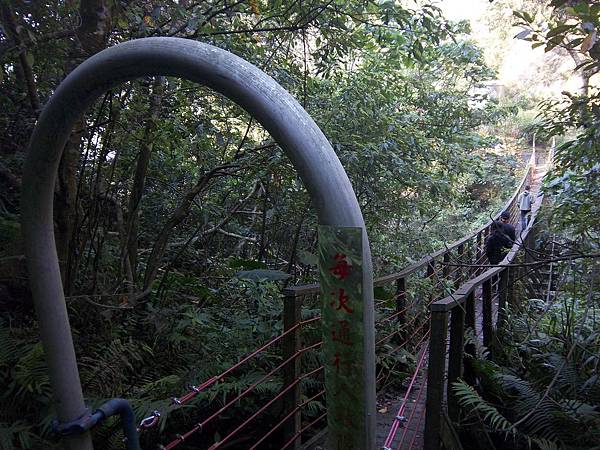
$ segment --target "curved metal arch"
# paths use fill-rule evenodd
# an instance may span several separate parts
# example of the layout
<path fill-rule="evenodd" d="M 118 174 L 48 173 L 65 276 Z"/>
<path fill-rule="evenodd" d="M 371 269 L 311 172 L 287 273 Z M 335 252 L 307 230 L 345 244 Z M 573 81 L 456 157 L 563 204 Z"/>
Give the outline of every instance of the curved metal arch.
<path fill-rule="evenodd" d="M 365 450 L 374 448 L 375 389 L 374 331 L 372 269 L 369 245 L 363 218 L 351 184 L 339 160 L 322 132 L 298 102 L 272 78 L 248 62 L 222 49 L 186 39 L 161 37 L 141 39 L 120 44 L 98 53 L 81 64 L 62 82 L 44 108 L 31 138 L 24 167 L 22 202 L 22 218 L 27 262 L 34 301 L 49 368 L 50 378 L 55 395 L 59 420 L 66 422 L 78 419 L 85 410 L 59 268 L 53 229 L 53 195 L 59 162 L 66 142 L 76 121 L 102 93 L 123 82 L 145 76 L 175 76 L 203 84 L 228 97 L 241 106 L 260 122 L 284 150 L 298 172 L 311 197 L 321 224 L 363 228 L 363 267 L 364 337 L 363 374 L 365 382 Z M 67 439 L 67 448 L 87 450 L 93 448 L 88 435 Z"/>

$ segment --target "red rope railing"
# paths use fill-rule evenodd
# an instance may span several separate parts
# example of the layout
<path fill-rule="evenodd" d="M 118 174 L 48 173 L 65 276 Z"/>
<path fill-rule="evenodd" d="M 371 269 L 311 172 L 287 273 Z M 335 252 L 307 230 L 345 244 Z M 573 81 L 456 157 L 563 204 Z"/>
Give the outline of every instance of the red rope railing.
<path fill-rule="evenodd" d="M 411 423 L 416 412 L 424 391 L 426 390 L 426 385 L 424 381 L 421 386 L 418 393 L 416 398 L 412 409 L 408 419 L 406 423 Z M 398 449 L 400 449 L 405 439 L 409 429 L 409 428 L 405 426 L 399 442 Z M 413 440 L 415 435 L 416 436 L 418 428 L 418 424 L 414 431 Z M 426 380 L 427 370 L 425 370 L 423 374 L 424 380 Z M 420 414 L 421 416 L 424 414 Z"/>
<path fill-rule="evenodd" d="M 404 420 L 403 414 L 406 407 L 407 401 L 414 385 L 419 372 L 424 363 L 428 346 L 424 345 L 421 351 L 421 354 L 414 372 L 406 392 L 402 401 L 402 403 L 395 417 L 389 432 L 383 446 L 384 449 L 390 449 L 395 438 L 400 425 Z M 428 337 L 429 333 L 426 333 L 423 337 L 418 345 L 422 344 L 424 340 Z"/>
<path fill-rule="evenodd" d="M 290 362 L 302 354 L 321 345 L 323 343 L 320 341 L 296 352 L 290 357 L 277 366 L 259 380 L 255 382 L 240 394 L 218 410 L 202 422 L 197 424 L 190 430 L 184 434 L 179 436 L 165 447 L 165 450 L 169 450 L 175 447 L 200 430 L 221 414 L 232 405 L 241 399 L 245 397 L 259 385 L 272 376 Z"/>
<path fill-rule="evenodd" d="M 325 411 L 325 413 L 315 419 L 306 425 L 302 428 L 296 433 L 293 436 L 290 440 L 288 440 L 280 450 L 284 450 L 287 448 L 301 436 L 303 432 L 307 430 L 326 417 L 327 413 Z"/>
<path fill-rule="evenodd" d="M 290 384 L 283 389 L 274 397 L 262 407 L 243 422 L 235 429 L 219 441 L 219 442 L 212 445 L 208 450 L 215 450 L 228 441 L 263 412 L 271 405 L 297 385 L 304 379 L 319 372 L 324 369 L 324 366 L 320 366 L 312 371 L 300 376 Z"/>
<path fill-rule="evenodd" d="M 187 402 L 204 390 L 211 386 L 218 381 L 223 381 L 225 377 L 251 359 L 268 348 L 269 348 L 282 339 L 299 328 L 307 324 L 320 320 L 320 315 L 300 322 L 295 325 L 278 336 L 269 341 L 259 348 L 249 354 L 225 371 L 220 374 L 210 378 L 197 387 L 193 386 L 191 390 L 179 398 L 173 398 L 175 405 L 181 405 Z"/>
<path fill-rule="evenodd" d="M 403 401 L 386 442 L 386 446 L 392 445 L 400 425 L 399 417 L 404 413 L 406 402 L 414 387 L 416 378 L 424 365 L 427 346 L 423 344 L 429 334 L 427 317 L 429 306 L 435 301 L 440 289 L 444 292 L 448 290 L 447 282 L 456 282 L 458 272 L 458 280 L 469 276 L 468 271 L 459 266 L 449 270 L 439 258 L 444 255 L 444 260 L 452 259 L 451 251 L 455 250 L 458 243 L 444 253 L 436 252 L 415 269 L 408 271 L 406 277 L 414 276 L 422 280 L 432 280 L 432 293 L 426 294 L 430 301 L 421 303 L 415 300 L 401 309 L 382 319 L 377 320 L 377 324 L 388 322 L 408 312 L 417 306 L 420 311 L 391 333 L 379 339 L 376 344 L 382 344 L 420 321 L 420 325 L 411 332 L 411 336 L 389 353 L 394 353 L 423 333 L 415 347 L 423 347 Z M 173 409 L 187 402 L 219 381 L 222 381 L 234 371 L 304 325 L 318 321 L 321 317 L 315 317 L 297 323 L 287 330 L 244 357 L 235 364 L 220 374 L 206 380 L 198 386 L 192 386 L 190 391 L 178 398 L 173 398 Z M 198 423 L 185 434 L 179 436 L 165 447 L 166 450 L 172 449 L 209 424 L 237 402 L 250 394 L 258 386 L 293 361 L 300 357 L 305 353 L 320 346 L 321 341 L 297 351 L 216 411 L 203 421 Z M 211 446 L 209 450 L 215 450 L 228 442 L 304 379 L 323 370 L 323 365 L 305 374 L 299 375 L 276 395 L 218 442 Z M 466 239 L 459 242 L 464 245 L 462 254 L 456 256 L 455 260 L 460 261 L 474 259 L 477 265 L 485 261 L 484 246 L 484 239 L 478 240 L 478 236 L 485 237 L 485 227 Z M 317 398 L 324 395 L 326 391 L 322 391 L 297 404 L 290 410 L 285 411 L 286 415 L 253 445 L 250 450 L 256 449 L 263 443 L 295 414 L 308 404 Z M 297 431 L 284 445 L 282 449 L 287 448 L 307 430 L 326 417 L 326 412 Z M 513 220 L 519 213 L 516 207 L 516 193 L 505 208 L 510 211 Z M 140 424 L 141 429 L 153 426 L 158 422 L 159 413 L 154 416 L 146 419 Z M 397 300 L 401 296 L 407 296 L 406 291 L 395 295 L 392 300 Z M 417 397 L 418 402 L 426 388 L 422 385 Z M 496 292 L 498 280 L 493 280 L 492 289 Z M 388 304 L 389 299 L 377 303 L 378 307 Z M 407 435 L 406 428 L 401 437 L 401 446 Z M 409 421 L 414 420 L 415 408 L 410 413 Z M 416 430 L 410 444 L 411 449 L 417 435 Z M 482 311 L 478 311 L 477 319 L 478 323 L 482 316 Z M 421 424 L 423 418 L 421 414 L 417 427 Z M 473 269 L 470 276 L 478 271 Z M 480 255 L 472 258 L 473 253 Z M 423 275 L 423 269 L 428 272 Z"/>
<path fill-rule="evenodd" d="M 291 410 L 287 415 L 274 426 L 257 442 L 248 450 L 254 450 L 271 435 L 278 429 L 291 417 L 296 413 L 304 406 L 313 401 L 317 398 L 325 394 L 325 390 L 321 390 L 320 392 L 314 395 L 308 399 L 304 401 Z"/>

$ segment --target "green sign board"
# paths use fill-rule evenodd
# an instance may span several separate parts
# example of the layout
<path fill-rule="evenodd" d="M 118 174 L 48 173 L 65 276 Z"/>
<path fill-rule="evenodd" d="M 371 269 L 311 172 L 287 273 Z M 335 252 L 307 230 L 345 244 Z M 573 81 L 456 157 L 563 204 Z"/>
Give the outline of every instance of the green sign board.
<path fill-rule="evenodd" d="M 364 352 L 363 329 L 362 256 L 362 229 L 357 227 L 338 227 L 320 225 L 319 230 L 319 265 L 320 269 L 323 331 L 323 349 L 325 361 L 325 383 L 328 413 L 328 450 L 361 450 L 365 441 L 365 409 L 363 365 Z"/>

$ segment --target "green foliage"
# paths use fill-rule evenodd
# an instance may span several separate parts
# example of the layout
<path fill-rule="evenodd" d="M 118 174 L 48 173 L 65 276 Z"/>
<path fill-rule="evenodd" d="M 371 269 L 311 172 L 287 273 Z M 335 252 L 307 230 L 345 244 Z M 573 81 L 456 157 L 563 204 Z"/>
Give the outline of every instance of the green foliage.
<path fill-rule="evenodd" d="M 12 217 L 0 217 L 0 256 L 7 256 L 19 254 L 21 250 L 21 236 L 19 223 Z"/>
<path fill-rule="evenodd" d="M 483 420 L 491 425 L 492 429 L 496 431 L 509 432 L 512 430 L 512 426 L 510 422 L 502 416 L 502 414 L 492 405 L 487 402 L 469 385 L 462 381 L 458 381 L 453 384 L 452 389 L 462 407 L 467 409 L 476 411 L 483 415 Z"/>
<path fill-rule="evenodd" d="M 544 104 L 544 121 L 541 128 L 548 134 L 563 135 L 574 129 L 577 134 L 574 139 L 568 139 L 556 148 L 554 176 L 548 181 L 547 188 L 555 197 L 556 214 L 554 220 L 557 226 L 576 234 L 587 234 L 596 242 L 600 231 L 599 213 L 600 195 L 598 179 L 600 168 L 600 140 L 596 129 L 600 122 L 599 108 L 600 93 L 594 90 L 589 96 L 583 97 L 577 96 L 569 97 L 563 102 L 548 102 Z"/>
<path fill-rule="evenodd" d="M 109 91 L 81 122 L 82 140 L 77 146 L 71 179 L 62 171 L 56 194 L 57 208 L 71 198 L 72 233 L 63 263 L 68 307 L 86 398 L 94 406 L 113 396 L 131 398 L 138 419 L 161 409 L 160 429 L 143 436 L 144 446 L 197 424 L 199 410 L 212 413 L 281 362 L 281 351 L 271 350 L 194 399 L 190 407 L 171 407 L 166 399 L 225 370 L 241 357 L 282 332 L 280 285 L 316 280 L 316 222 L 308 195 L 287 157 L 253 118 L 232 102 L 199 85 L 170 77 L 132 81 Z M 512 189 L 518 168 L 514 157 L 496 154 L 494 133 L 482 133 L 482 126 L 496 122 L 510 112 L 473 90 L 494 75 L 484 63 L 482 51 L 469 40 L 466 24 L 450 24 L 433 4 L 409 7 L 402 2 L 318 1 L 184 2 L 169 0 L 158 5 L 145 2 L 110 2 L 93 26 L 97 33 L 83 33 L 81 2 L 10 2 L 18 28 L 13 36 L 3 15 L 0 36 L 0 150 L 7 167 L 0 166 L 0 221 L 0 256 L 19 255 L 19 179 L 24 150 L 38 115 L 31 107 L 33 91 L 43 105 L 66 74 L 85 58 L 105 46 L 144 36 L 172 36 L 200 40 L 228 50 L 259 66 L 293 94 L 322 128 L 350 176 L 367 223 L 377 271 L 388 273 L 457 238 L 486 219 Z M 8 448 L 51 448 L 55 443 L 47 428 L 54 411 L 25 279 L 16 294 L 18 306 L 11 305 L 0 328 L 0 377 L 7 388 L 0 398 L 0 440 Z M 402 376 L 416 363 L 413 354 L 388 348 L 378 356 L 380 365 Z M 281 377 L 273 376 L 236 408 L 238 414 L 246 413 L 281 388 Z M 121 435 L 112 421 L 94 431 L 98 448 L 119 448 Z M 412 285 L 408 300 L 429 298 L 451 288 L 426 281 Z M 303 380 L 303 395 L 308 399 L 322 388 L 321 378 Z M 302 355 L 307 371 L 322 364 L 319 352 Z M 303 317 L 318 315 L 319 301 L 306 298 Z M 310 343 L 320 340 L 320 328 L 308 325 L 302 336 Z M 308 417 L 318 417 L 324 406 L 322 397 L 308 404 Z M 393 306 L 390 293 L 377 293 L 391 311 Z M 235 414 L 227 412 L 218 418 L 227 427 Z M 57 213 L 57 231 L 64 229 L 66 219 Z M 141 162 L 144 152 L 151 153 L 146 169 Z M 163 253 L 152 259 L 163 236 Z M 26 68 L 32 80 L 20 76 Z M 271 416 L 256 426 L 268 426 Z M 67 193 L 68 181 L 77 189 Z"/>
<path fill-rule="evenodd" d="M 599 226 L 597 206 L 600 200 L 600 192 L 597 187 L 597 173 L 600 166 L 600 148 L 597 130 L 600 118 L 598 105 L 599 91 L 591 88 L 590 79 L 600 69 L 600 44 L 597 39 L 600 26 L 600 1 L 569 1 L 555 0 L 548 3 L 551 15 L 538 15 L 520 11 L 514 13 L 519 20 L 518 24 L 530 31 L 525 39 L 532 42 L 532 47 L 544 46 L 546 53 L 558 47 L 565 49 L 576 64 L 575 72 L 581 75 L 582 85 L 580 94 L 563 92 L 563 99 L 546 101 L 541 104 L 541 121 L 538 130 L 547 136 L 566 136 L 565 141 L 557 148 L 553 176 L 548 185 L 548 189 L 555 197 L 555 222 L 560 228 L 579 234 L 586 234 L 597 242 Z"/>
<path fill-rule="evenodd" d="M 600 343 L 596 316 L 600 309 L 597 282 L 596 261 L 583 259 L 574 262 L 560 263 L 554 275 L 558 284 L 549 299 L 527 298 L 516 284 L 515 291 L 518 297 L 512 306 L 505 326 L 498 333 L 499 343 L 493 347 L 493 362 L 483 350 L 477 350 L 471 365 L 475 372 L 476 385 L 470 386 L 461 381 L 455 384 L 453 390 L 464 412 L 461 422 L 464 436 L 474 437 L 480 429 L 472 423 L 481 424 L 494 445 L 504 446 L 510 440 L 512 448 L 551 448 L 572 449 L 595 448 L 599 439 L 600 421 L 600 391 L 597 384 L 598 376 L 597 356 Z M 555 240 L 557 248 L 568 248 L 574 251 L 585 251 L 585 246 L 556 235 L 546 235 Z M 472 337 L 465 342 L 478 345 L 477 340 Z"/>

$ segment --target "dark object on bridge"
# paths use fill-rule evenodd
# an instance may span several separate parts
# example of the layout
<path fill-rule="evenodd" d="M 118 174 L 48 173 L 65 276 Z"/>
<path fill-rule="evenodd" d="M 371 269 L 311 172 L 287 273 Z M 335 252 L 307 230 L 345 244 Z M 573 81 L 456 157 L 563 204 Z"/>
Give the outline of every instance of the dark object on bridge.
<path fill-rule="evenodd" d="M 106 402 L 99 407 L 92 414 L 88 409 L 83 416 L 74 421 L 66 423 L 60 423 L 56 420 L 53 424 L 53 430 L 61 436 L 70 436 L 84 433 L 89 430 L 97 424 L 107 418 L 118 414 L 121 418 L 121 421 L 125 438 L 126 450 L 140 450 L 139 439 L 137 429 L 135 423 L 135 417 L 131 406 L 127 400 L 119 398 L 115 398 Z"/>
<path fill-rule="evenodd" d="M 510 239 L 504 232 L 504 225 L 498 221 L 493 221 L 491 228 L 491 233 L 487 238 L 485 242 L 485 252 L 487 257 L 491 264 L 498 264 L 503 260 L 506 255 L 506 249 L 510 249 L 512 247 L 512 243 Z"/>
<path fill-rule="evenodd" d="M 503 211 L 500 216 L 500 220 L 502 223 L 504 230 L 504 234 L 506 234 L 512 241 L 514 243 L 516 239 L 516 231 L 514 225 L 513 225 L 509 223 L 510 219 L 510 213 L 507 211 Z"/>

